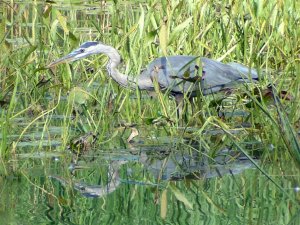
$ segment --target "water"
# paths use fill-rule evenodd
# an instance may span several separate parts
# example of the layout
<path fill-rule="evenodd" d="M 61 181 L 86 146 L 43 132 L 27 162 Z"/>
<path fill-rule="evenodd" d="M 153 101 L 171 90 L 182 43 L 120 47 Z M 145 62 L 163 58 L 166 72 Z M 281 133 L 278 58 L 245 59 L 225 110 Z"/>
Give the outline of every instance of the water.
<path fill-rule="evenodd" d="M 115 9 L 119 10 L 119 18 L 129 21 L 128 11 L 134 21 L 138 20 L 147 5 L 134 2 L 125 2 L 115 6 L 113 2 L 74 1 L 70 2 L 58 1 L 54 4 L 46 4 L 42 1 L 29 2 L 19 1 L 6 1 L 0 3 L 1 23 L 7 36 L 0 35 L 10 47 L 12 57 L 16 57 L 27 66 L 21 70 L 25 84 L 30 86 L 16 92 L 16 103 L 13 107 L 4 101 L 1 110 L 1 141 L 7 141 L 8 160 L 0 159 L 0 224 L 288 224 L 297 224 L 299 220 L 299 170 L 289 159 L 274 151 L 274 146 L 265 143 L 259 131 L 243 121 L 250 113 L 243 110 L 227 111 L 223 113 L 224 117 L 236 117 L 241 120 L 230 133 L 241 140 L 238 145 L 247 150 L 247 155 L 228 139 L 223 130 L 208 127 L 200 133 L 201 127 L 194 126 L 182 127 L 173 126 L 160 110 L 161 105 L 144 93 L 137 98 L 137 93 L 124 94 L 105 80 L 102 71 L 101 59 L 97 68 L 95 82 L 90 73 L 79 69 L 65 69 L 66 78 L 57 73 L 51 74 L 41 69 L 41 75 L 51 78 L 50 87 L 43 83 L 39 74 L 35 70 L 39 70 L 57 56 L 63 56 L 65 47 L 84 40 L 97 39 L 109 40 L 118 35 L 123 42 L 117 47 L 129 48 L 130 42 L 125 46 L 123 37 L 136 29 L 134 25 L 126 27 L 114 26 Z M 65 34 L 66 28 L 61 25 L 55 26 L 56 20 L 63 24 L 62 18 L 57 14 L 46 14 L 50 6 L 68 19 L 69 36 Z M 142 123 L 134 124 L 135 110 L 139 98 L 144 106 Z M 38 57 L 25 58 L 31 43 L 38 46 Z M 9 86 L 0 90 L 7 94 L 5 100 L 10 99 L 13 94 Z M 65 91 L 68 78 L 75 88 Z M 78 102 L 72 103 L 70 95 L 75 92 L 81 97 L 72 97 Z M 8 119 L 5 115 L 10 107 L 15 109 Z M 134 128 L 138 131 L 138 135 L 128 140 Z M 133 64 L 138 67 L 138 57 L 132 57 Z M 8 57 L 2 57 L 2 62 L 8 61 Z M 90 66 L 90 61 L 84 61 L 85 65 Z M 277 160 L 275 165 L 270 162 L 275 159 Z M 58 44 L 62 48 L 53 48 Z M 148 41 L 153 45 L 157 42 Z M 151 38 L 151 31 L 147 37 Z M 55 51 L 61 49 L 60 54 Z M 34 70 L 27 69 L 34 66 Z M 154 17 L 150 20 L 155 23 Z"/>
<path fill-rule="evenodd" d="M 42 153 L 22 154 L 9 164 L 9 176 L 2 178 L 2 188 L 4 195 L 4 215 L 14 215 L 2 217 L 2 221 L 10 221 L 10 223 L 34 223 L 38 217 L 40 222 L 71 223 L 96 223 L 100 221 L 107 224 L 112 220 L 116 223 L 144 223 L 158 219 L 162 199 L 160 193 L 164 190 L 168 190 L 167 197 L 168 215 L 181 214 L 181 218 L 185 220 L 201 212 L 203 208 L 210 208 L 207 200 L 211 198 L 220 201 L 215 195 L 214 190 L 226 194 L 224 201 L 228 198 L 244 198 L 236 195 L 243 179 L 247 176 L 254 177 L 257 172 L 252 163 L 244 157 L 232 161 L 232 156 L 226 150 L 218 157 L 216 162 L 198 153 L 185 155 L 172 151 L 175 146 L 165 145 L 153 147 L 138 145 L 129 149 L 122 150 L 118 149 L 107 150 L 94 149 L 77 158 L 70 153 Z M 165 219 L 170 222 L 178 220 L 171 217 Z M 31 215 L 32 220 L 25 220 L 27 214 Z M 209 193 L 210 197 L 201 194 L 202 192 Z M 203 210 L 203 216 L 210 211 Z M 232 186 L 233 190 L 228 190 L 228 185 Z M 218 220 L 222 222 L 222 215 Z M 173 189 L 167 188 L 174 185 Z"/>
<path fill-rule="evenodd" d="M 203 224 L 222 224 L 229 220 L 233 223 L 242 223 L 245 219 L 244 214 L 254 213 L 251 221 L 259 219 L 254 217 L 260 212 L 252 212 L 254 206 L 268 206 L 272 204 L 271 209 L 285 211 L 286 199 L 285 195 L 274 198 L 273 193 L 278 189 L 267 177 L 263 175 L 247 157 L 238 151 L 227 148 L 222 149 L 212 156 L 202 148 L 200 142 L 185 144 L 182 140 L 164 136 L 153 140 L 137 137 L 123 146 L 116 142 L 113 146 L 108 143 L 97 147 L 88 145 L 83 153 L 75 147 L 71 152 L 70 147 L 63 150 L 53 140 L 47 145 L 19 142 L 17 149 L 23 149 L 23 153 L 16 154 L 7 164 L 5 173 L 0 177 L 0 181 L 2 190 L 0 224 L 39 224 L 43 223 L 68 224 L 113 224 L 176 223 L 195 224 L 201 220 Z M 277 182 L 279 177 L 286 191 L 297 198 L 298 194 L 297 190 L 293 189 L 298 176 L 295 170 L 283 163 L 279 168 L 266 164 L 264 168 Z M 251 154 L 258 164 L 261 160 L 260 156 L 261 143 L 243 143 L 249 149 L 254 149 Z M 274 221 L 274 215 L 270 213 L 263 220 Z M 89 134 L 72 140 L 83 140 L 91 135 Z M 274 200 L 278 206 L 274 209 Z M 125 140 L 120 136 L 120 143 Z M 285 176 L 282 171 L 289 171 Z"/>

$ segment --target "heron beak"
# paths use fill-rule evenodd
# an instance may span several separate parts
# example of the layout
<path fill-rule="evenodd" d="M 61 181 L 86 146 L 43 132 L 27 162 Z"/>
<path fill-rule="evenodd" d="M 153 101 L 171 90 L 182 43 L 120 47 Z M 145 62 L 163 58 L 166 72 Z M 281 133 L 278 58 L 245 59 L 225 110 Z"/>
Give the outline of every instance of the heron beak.
<path fill-rule="evenodd" d="M 71 53 L 55 61 L 50 63 L 50 64 L 45 67 L 47 68 L 51 68 L 55 66 L 60 64 L 65 63 L 71 62 L 75 60 L 75 56 L 78 54 Z"/>

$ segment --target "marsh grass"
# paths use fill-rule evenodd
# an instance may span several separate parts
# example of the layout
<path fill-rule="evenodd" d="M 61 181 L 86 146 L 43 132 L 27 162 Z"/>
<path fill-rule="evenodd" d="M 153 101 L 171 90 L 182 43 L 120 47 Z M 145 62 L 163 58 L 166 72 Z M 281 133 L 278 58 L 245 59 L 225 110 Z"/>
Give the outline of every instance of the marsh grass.
<path fill-rule="evenodd" d="M 300 163 L 299 134 L 300 120 L 300 84 L 299 67 L 300 7 L 298 1 L 204 1 L 164 1 L 152 0 L 145 3 L 122 1 L 107 2 L 106 6 L 97 6 L 95 10 L 74 4 L 66 7 L 59 0 L 56 4 L 48 3 L 18 4 L 13 1 L 9 3 L 1 1 L 0 38 L 1 53 L 0 58 L 0 95 L 1 107 L 0 111 L 1 139 L 0 155 L 7 159 L 24 150 L 17 145 L 41 123 L 42 128 L 39 147 L 29 151 L 42 151 L 65 150 L 74 136 L 90 132 L 98 134 L 97 145 L 108 143 L 110 147 L 115 147 L 124 134 L 119 127 L 123 123 L 134 124 L 144 132 L 139 135 L 147 140 L 151 137 L 168 136 L 173 139 L 179 139 L 186 145 L 185 139 L 198 142 L 200 148 L 196 150 L 212 157 L 221 149 L 230 146 L 246 154 L 251 161 L 254 157 L 247 147 L 241 143 L 257 142 L 261 144 L 261 162 L 257 167 L 272 180 L 272 184 L 268 183 L 268 187 L 273 191 L 272 185 L 282 187 L 279 179 L 272 177 L 272 169 L 265 168 L 271 163 L 275 165 L 279 160 L 281 166 L 286 168 L 286 162 L 290 162 L 293 169 Z M 228 97 L 222 93 L 203 97 L 200 92 L 193 109 L 189 103 L 185 105 L 186 119 L 183 124 L 176 116 L 176 106 L 175 101 L 156 87 L 156 98 L 152 99 L 148 93 L 123 89 L 107 77 L 105 65 L 108 59 L 104 56 L 96 56 L 68 65 L 62 65 L 50 71 L 44 68 L 48 63 L 68 53 L 86 40 L 98 40 L 116 47 L 125 61 L 120 69 L 131 76 L 136 76 L 152 60 L 163 55 L 193 55 L 219 59 L 225 62 L 236 61 L 258 70 L 261 80 L 258 85 L 258 94 L 253 87 L 241 86 Z M 265 198 L 252 199 L 255 192 L 267 198 L 270 204 L 279 206 L 283 213 L 288 214 L 286 205 L 277 203 L 285 201 L 294 203 L 294 199 L 286 194 L 279 188 L 281 198 L 272 201 L 272 193 L 260 187 L 265 185 L 261 179 L 248 177 L 237 181 L 230 179 L 223 181 L 234 190 L 237 189 L 238 207 L 244 207 L 244 211 L 236 210 L 246 217 L 236 217 L 229 209 L 237 203 L 230 200 L 223 207 L 218 196 L 218 181 L 211 181 L 213 188 L 209 192 L 201 191 L 200 199 L 191 199 L 195 210 L 213 211 L 220 222 L 224 216 L 239 224 L 250 221 L 255 221 L 259 224 L 266 220 L 286 223 L 288 219 L 276 218 L 270 219 L 275 214 L 261 213 L 253 209 L 254 201 L 263 203 Z M 46 136 L 48 141 L 61 140 L 60 148 L 43 148 L 42 143 Z M 264 96 L 264 91 L 270 83 L 275 91 L 270 99 Z M 197 188 L 202 181 L 191 182 L 190 192 L 200 192 Z M 13 120 L 22 116 L 26 122 L 25 126 L 17 126 Z M 243 111 L 248 116 L 219 116 L 227 113 L 233 114 L 237 111 Z M 61 127 L 61 134 L 51 134 L 49 126 Z M 169 189 L 164 198 L 177 198 L 174 189 Z M 216 135 L 207 135 L 208 131 L 218 129 L 225 131 Z M 183 215 L 189 218 L 189 213 L 174 209 L 174 215 Z M 291 100 L 280 98 L 281 91 L 286 91 Z M 179 184 L 179 192 L 184 192 L 186 188 L 185 184 Z M 62 120 L 52 121 L 53 116 L 62 116 Z M 199 215 L 193 214 L 194 222 L 199 221 Z M 169 221 L 173 220 L 169 212 L 165 218 Z M 10 136 L 17 134 L 19 138 L 11 140 Z M 257 184 L 248 184 L 249 179 L 253 179 Z M 95 68 L 91 74 L 86 68 Z M 189 131 L 189 127 L 195 127 L 196 131 Z M 156 208 L 150 207 L 154 216 Z M 299 210 L 296 205 L 291 211 Z M 244 191 L 239 194 L 240 186 Z M 202 200 L 208 204 L 201 205 Z"/>
<path fill-rule="evenodd" d="M 108 84 L 105 69 L 105 56 L 93 57 L 72 66 L 64 65 L 57 68 L 52 73 L 41 69 L 47 63 L 66 54 L 84 40 L 99 40 L 117 47 L 124 59 L 123 71 L 127 74 L 137 75 L 150 60 L 163 55 L 198 55 L 243 63 L 257 69 L 261 74 L 271 74 L 270 78 L 278 90 L 285 90 L 293 97 L 293 101 L 281 101 L 280 111 L 290 115 L 284 120 L 280 118 L 281 124 L 277 129 L 288 126 L 290 131 L 299 120 L 299 102 L 297 101 L 299 94 L 298 58 L 299 50 L 298 31 L 299 17 L 296 5 L 293 1 L 277 2 L 250 3 L 244 2 L 240 4 L 231 2 L 209 4 L 201 1 L 193 2 L 182 2 L 153 1 L 145 4 L 122 3 L 118 4 L 108 3 L 107 9 L 110 13 L 95 14 L 91 11 L 87 15 L 87 20 L 78 21 L 74 19 L 80 9 L 76 9 L 66 16 L 54 5 L 48 4 L 32 9 L 31 13 L 26 12 L 27 8 L 21 4 L 19 9 L 8 7 L 6 3 L 2 3 L 8 9 L 3 12 L 3 18 L 8 18 L 11 26 L 6 26 L 2 19 L 3 35 L 1 45 L 5 50 L 1 61 L 2 75 L 1 82 L 3 99 L 9 95 L 10 101 L 5 113 L 8 119 L 24 109 L 30 110 L 29 105 L 47 104 L 43 97 L 49 93 L 53 99 L 57 98 L 57 93 L 60 89 L 65 94 L 79 87 L 78 95 L 90 95 L 97 106 L 88 110 L 89 118 L 89 129 L 109 129 L 105 123 L 109 121 L 114 126 L 114 120 L 143 123 L 143 118 L 162 116 L 177 123 L 175 103 L 166 95 L 156 89 L 157 100 L 150 102 L 152 107 L 145 106 L 150 100 L 142 93 L 119 89 L 110 79 Z M 219 97 L 213 96 L 204 98 L 199 94 L 196 111 L 189 114 L 187 124 L 203 123 L 209 116 L 216 115 L 217 111 L 213 108 L 208 107 L 210 101 Z M 58 104 L 57 113 L 66 112 L 67 119 L 71 114 L 71 109 L 70 104 Z M 106 114 L 107 104 L 112 96 L 118 96 L 113 99 L 113 114 Z M 85 70 L 86 65 L 101 69 L 93 74 L 88 74 Z M 255 118 L 255 123 L 264 122 L 266 114 Z M 261 89 L 265 88 L 269 81 L 265 78 L 260 84 Z M 40 89 L 38 84 L 51 78 L 50 82 Z M 95 89 L 89 88 L 95 82 L 101 85 Z M 86 28 L 90 32 L 82 33 L 79 26 Z M 235 93 L 237 99 L 243 99 L 242 93 Z M 244 110 L 243 104 L 237 100 L 236 105 Z M 43 105 L 44 110 L 40 116 L 47 111 L 47 105 Z M 91 110 L 96 110 L 100 114 L 95 115 Z M 81 90 L 89 87 L 86 94 Z M 254 110 L 263 110 L 261 105 Z M 254 100 L 250 89 L 250 99 Z M 265 110 L 270 106 L 264 105 Z M 295 137 L 297 132 L 293 131 Z"/>
<path fill-rule="evenodd" d="M 55 109 L 55 114 L 61 114 L 69 118 L 80 105 L 85 106 L 81 111 L 86 119 L 85 123 L 79 117 L 77 120 L 84 132 L 91 130 L 104 134 L 122 121 L 144 123 L 146 118 L 165 118 L 170 127 L 180 124 L 176 115 L 176 108 L 173 100 L 156 88 L 157 100 L 150 101 L 145 93 L 121 89 L 107 77 L 105 69 L 106 57 L 96 56 L 70 66 L 64 65 L 49 71 L 41 69 L 49 62 L 66 54 L 86 40 L 99 40 L 117 47 L 124 59 L 123 70 L 127 75 L 137 75 L 148 62 L 157 57 L 165 55 L 198 55 L 243 63 L 258 70 L 261 77 L 267 74 L 270 79 L 263 79 L 258 86 L 263 90 L 272 81 L 278 91 L 284 90 L 294 99 L 290 101 L 279 99 L 274 102 L 258 103 L 252 90 L 235 92 L 231 107 L 242 109 L 250 113 L 247 122 L 253 125 L 269 123 L 269 118 L 274 125 L 260 130 L 262 140 L 284 149 L 289 149 L 291 156 L 299 162 L 298 138 L 295 127 L 299 122 L 299 88 L 298 63 L 299 46 L 298 33 L 299 17 L 296 4 L 292 1 L 255 3 L 241 2 L 241 4 L 231 2 L 208 4 L 203 1 L 191 2 L 182 2 L 153 1 L 146 4 L 109 3 L 102 13 L 75 9 L 66 16 L 54 5 L 32 5 L 32 11 L 28 12 L 28 7 L 22 5 L 18 8 L 8 7 L 8 3 L 2 3 L 7 10 L 3 10 L 3 17 L 9 20 L 11 26 L 6 26 L 2 19 L 3 34 L 1 45 L 5 49 L 1 62 L 2 73 L 1 80 L 3 102 L 9 95 L 9 105 L 2 113 L 3 128 L 2 137 L 2 154 L 7 153 L 6 130 L 9 125 L 9 118 L 13 118 L 15 114 L 25 114 L 32 109 L 30 105 L 37 106 L 36 117 L 30 119 L 29 127 L 39 118 Z M 186 124 L 205 127 L 205 122 L 212 116 L 217 116 L 224 106 L 222 94 L 204 97 L 199 93 L 194 112 L 189 104 L 185 105 L 186 117 Z M 76 95 L 75 103 L 68 98 L 67 104 L 58 102 L 54 103 L 60 91 L 63 96 L 69 93 Z M 67 134 L 71 123 L 66 119 L 61 126 L 66 128 L 62 136 L 65 144 L 69 138 Z M 275 126 L 277 135 L 282 135 L 284 144 L 279 144 L 274 137 L 268 137 Z M 252 110 L 245 107 L 245 95 L 257 105 Z M 223 123 L 232 128 L 236 122 L 235 118 L 229 119 Z M 87 16 L 87 20 L 75 20 L 76 15 L 80 12 Z M 86 71 L 86 67 L 98 68 L 92 75 Z M 44 99 L 47 94 L 54 100 L 49 102 Z M 93 87 L 93 83 L 101 83 L 97 89 Z M 216 107 L 211 107 L 212 100 L 216 102 Z M 275 105 L 275 111 L 268 110 Z M 88 31 L 83 33 L 80 27 Z M 90 96 L 86 100 L 84 96 Z M 26 133 L 26 129 L 20 133 Z"/>

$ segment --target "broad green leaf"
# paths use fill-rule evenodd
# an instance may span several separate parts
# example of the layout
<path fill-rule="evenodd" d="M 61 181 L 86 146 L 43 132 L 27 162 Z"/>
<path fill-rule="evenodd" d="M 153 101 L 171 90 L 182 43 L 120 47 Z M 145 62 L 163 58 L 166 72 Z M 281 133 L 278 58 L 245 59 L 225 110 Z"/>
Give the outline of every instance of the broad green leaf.
<path fill-rule="evenodd" d="M 169 186 L 171 190 L 177 199 L 178 200 L 182 202 L 182 204 L 183 202 L 185 206 L 190 209 L 193 209 L 193 205 L 192 204 L 180 190 L 178 189 L 177 188 L 175 185 L 170 184 L 170 186 Z"/>
<path fill-rule="evenodd" d="M 278 32 L 283 36 L 284 36 L 285 30 L 285 25 L 284 21 L 282 21 L 278 28 Z"/>
<path fill-rule="evenodd" d="M 182 30 L 183 30 L 188 27 L 191 21 L 192 21 L 193 17 L 189 17 L 189 18 L 184 21 L 184 22 L 180 24 L 172 30 L 170 35 L 170 39 L 169 43 L 171 43 L 181 35 Z"/>
<path fill-rule="evenodd" d="M 48 4 L 46 4 L 44 8 L 43 15 L 44 18 L 48 18 L 52 10 L 52 5 Z"/>
<path fill-rule="evenodd" d="M 167 189 L 166 189 L 162 192 L 161 199 L 161 207 L 160 214 L 162 219 L 165 219 L 167 215 Z"/>
<path fill-rule="evenodd" d="M 37 46 L 34 45 L 29 48 L 31 49 L 29 49 L 24 57 L 23 61 L 24 63 L 31 54 L 32 53 L 37 49 Z"/>
<path fill-rule="evenodd" d="M 276 4 L 273 9 L 270 19 L 270 22 L 273 27 L 275 27 L 276 22 L 278 18 L 278 5 Z"/>
<path fill-rule="evenodd" d="M 148 32 L 145 38 L 147 39 L 145 39 L 146 41 L 145 42 L 147 46 L 154 42 L 155 38 L 155 37 L 157 34 L 157 30 L 153 30 L 153 31 Z"/>
<path fill-rule="evenodd" d="M 205 29 L 200 32 L 196 37 L 196 39 L 201 38 L 199 37 L 204 37 L 209 30 L 210 30 L 212 26 L 215 22 L 216 21 L 213 21 L 211 22 L 205 26 Z"/>
<path fill-rule="evenodd" d="M 56 20 L 54 20 L 51 26 L 51 27 L 50 31 L 51 37 L 55 43 L 55 41 L 57 36 L 57 27 L 59 22 L 56 18 Z"/>
<path fill-rule="evenodd" d="M 73 33 L 74 32 L 69 32 L 69 36 L 70 40 L 75 44 L 73 45 L 78 44 L 79 40 Z"/>
<path fill-rule="evenodd" d="M 190 76 L 190 69 L 188 68 L 183 74 L 184 79 L 185 78 L 189 78 Z"/>
<path fill-rule="evenodd" d="M 61 14 L 59 11 L 56 11 L 57 18 L 64 31 L 67 35 L 69 34 L 69 30 L 67 26 L 67 21 L 66 17 L 65 17 L 62 15 Z"/>
<path fill-rule="evenodd" d="M 88 93 L 84 90 L 79 87 L 75 87 L 70 91 L 69 95 L 69 99 L 71 102 L 75 102 L 77 104 L 85 104 L 87 100 L 88 100 L 90 96 L 89 93 Z"/>
<path fill-rule="evenodd" d="M 144 29 L 145 15 L 144 10 L 142 6 L 143 5 L 140 5 L 141 13 L 141 15 L 138 23 L 139 25 L 139 37 L 142 38 L 142 36 Z"/>
<path fill-rule="evenodd" d="M 162 21 L 162 24 L 160 29 L 159 38 L 161 48 L 164 55 L 167 55 L 168 38 L 168 30 L 167 21 Z"/>

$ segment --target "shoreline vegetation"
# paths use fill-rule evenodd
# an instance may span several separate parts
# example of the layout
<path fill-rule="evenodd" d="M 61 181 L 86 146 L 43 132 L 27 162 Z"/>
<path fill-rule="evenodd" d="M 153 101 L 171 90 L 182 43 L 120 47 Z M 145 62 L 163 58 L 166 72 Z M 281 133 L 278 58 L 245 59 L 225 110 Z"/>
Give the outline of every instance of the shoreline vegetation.
<path fill-rule="evenodd" d="M 102 133 L 98 141 L 104 141 L 104 134 L 121 121 L 146 125 L 161 118 L 166 126 L 173 128 L 181 124 L 176 117 L 176 107 L 173 100 L 160 91 L 156 90 L 157 99 L 152 100 L 147 93 L 123 89 L 107 78 L 105 68 L 107 57 L 91 57 L 83 62 L 61 65 L 53 71 L 43 69 L 48 63 L 70 51 L 86 40 L 99 40 L 117 47 L 123 58 L 123 71 L 130 76 L 137 74 L 153 59 L 165 55 L 191 55 L 208 57 L 226 62 L 237 61 L 257 70 L 259 74 L 266 74 L 265 78 L 254 88 L 239 86 L 228 95 L 224 92 L 203 98 L 200 93 L 192 113 L 190 104 L 185 105 L 186 114 L 184 126 L 197 126 L 201 132 L 208 128 L 234 129 L 237 122 L 248 123 L 253 130 L 259 130 L 259 140 L 289 153 L 298 165 L 300 161 L 299 138 L 299 47 L 299 16 L 297 6 L 293 1 L 251 2 L 231 2 L 210 4 L 200 1 L 182 2 L 152 1 L 148 3 L 135 4 L 120 2 L 116 3 L 108 2 L 93 9 L 82 9 L 78 6 L 65 15 L 62 3 L 33 4 L 30 12 L 17 3 L 13 5 L 3 2 L 4 6 L 2 24 L 3 31 L 2 39 L 3 53 L 1 57 L 1 119 L 2 123 L 1 156 L 10 156 L 8 135 L 20 133 L 19 141 L 26 132 L 26 128 L 18 132 L 9 128 L 14 118 L 27 117 L 30 122 L 28 129 L 46 115 L 58 115 L 68 118 L 84 104 L 88 124 L 83 130 Z M 222 110 L 234 114 L 235 110 L 241 110 L 250 116 L 238 118 L 233 117 L 221 118 Z M 68 129 L 73 121 L 65 119 L 62 125 L 64 130 L 62 134 L 63 144 L 68 142 Z M 81 20 L 80 15 L 86 15 L 86 19 Z M 202 135 L 198 130 L 194 137 Z M 273 87 L 272 92 L 267 86 Z M 161 10 L 158 15 L 155 10 Z"/>
<path fill-rule="evenodd" d="M 174 148 L 174 154 L 195 152 L 209 157 L 213 161 L 214 157 L 227 148 L 241 154 L 253 163 L 276 195 L 284 196 L 272 201 L 273 207 L 281 200 L 289 203 L 278 206 L 288 214 L 287 219 L 280 219 L 281 224 L 295 220 L 299 207 L 299 194 L 289 191 L 299 184 L 300 148 L 300 3 L 296 1 L 252 1 L 232 0 L 207 2 L 203 0 L 171 1 L 115 1 L 66 4 L 60 1 L 22 3 L 13 1 L 0 1 L 0 44 L 2 51 L 0 55 L 0 175 L 6 178 L 11 172 L 22 177 L 25 161 L 13 167 L 12 162 L 27 154 L 46 153 L 46 155 L 65 153 L 69 148 L 75 148 L 76 157 L 98 149 L 135 151 L 134 145 L 159 143 L 160 138 L 165 137 L 168 143 L 185 147 Z M 77 62 L 62 64 L 51 69 L 45 68 L 49 63 L 69 53 L 85 41 L 100 41 L 115 47 L 122 57 L 123 63 L 119 68 L 122 73 L 135 77 L 154 59 L 162 56 L 187 55 L 206 57 L 226 63 L 231 62 L 240 63 L 258 71 L 259 76 L 265 75 L 258 83 L 238 86 L 234 89 L 206 96 L 199 93 L 191 105 L 186 96 L 182 118 L 176 117 L 177 109 L 174 99 L 156 87 L 154 93 L 122 88 L 107 76 L 106 65 L 109 59 L 105 56 L 92 56 Z M 177 188 L 174 183 L 166 185 L 168 192 L 161 193 L 162 201 L 169 194 L 192 211 L 190 195 L 182 197 L 185 187 L 182 183 Z M 219 200 L 201 191 L 204 199 L 213 206 L 219 215 L 241 222 L 230 217 L 227 206 L 221 207 Z M 246 202 L 247 208 L 248 221 L 265 221 L 265 215 L 250 210 L 254 202 Z M 285 175 L 284 169 L 294 174 L 295 178 L 278 178 L 280 171 Z M 248 192 L 261 192 L 257 186 Z M 161 218 L 167 217 L 163 209 L 160 213 Z M 253 220 L 252 213 L 260 216 Z M 263 199 L 255 200 L 263 205 Z M 216 180 L 214 192 L 219 184 Z M 251 198 L 246 189 L 244 194 Z M 252 183 L 247 180 L 243 185 Z M 243 181 L 237 181 L 241 186 Z"/>

